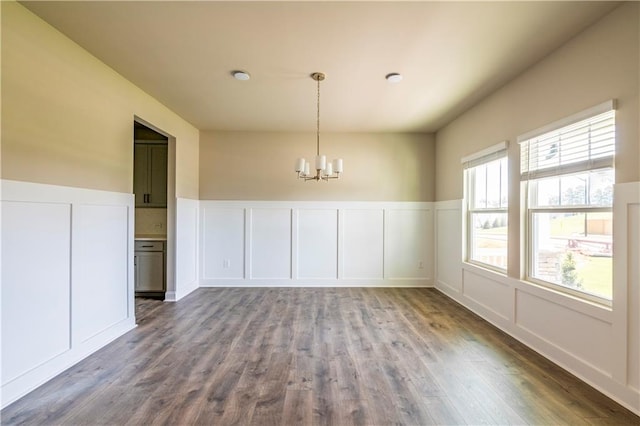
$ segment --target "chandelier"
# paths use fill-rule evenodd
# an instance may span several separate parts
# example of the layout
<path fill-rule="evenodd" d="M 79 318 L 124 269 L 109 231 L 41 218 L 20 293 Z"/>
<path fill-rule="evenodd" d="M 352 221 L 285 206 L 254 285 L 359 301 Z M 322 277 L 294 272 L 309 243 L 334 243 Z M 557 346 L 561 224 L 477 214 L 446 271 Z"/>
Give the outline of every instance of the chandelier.
<path fill-rule="evenodd" d="M 311 173 L 311 164 L 303 158 L 297 159 L 295 169 L 298 179 L 304 179 L 304 181 L 313 180 L 318 181 L 323 180 L 327 181 L 330 179 L 338 179 L 343 171 L 343 160 L 338 158 L 328 163 L 325 155 L 320 155 L 320 138 L 319 134 L 320 130 L 320 81 L 325 80 L 325 74 L 317 72 L 311 74 L 311 78 L 317 82 L 317 116 L 316 139 L 317 150 L 315 160 L 315 174 Z"/>

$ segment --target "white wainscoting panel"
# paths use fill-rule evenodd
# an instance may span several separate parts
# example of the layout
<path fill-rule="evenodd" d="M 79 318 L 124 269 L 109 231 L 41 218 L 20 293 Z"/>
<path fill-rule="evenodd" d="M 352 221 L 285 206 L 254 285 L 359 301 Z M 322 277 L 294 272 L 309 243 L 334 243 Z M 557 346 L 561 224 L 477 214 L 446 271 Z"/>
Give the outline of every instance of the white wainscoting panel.
<path fill-rule="evenodd" d="M 631 238 L 628 242 L 628 276 L 628 354 L 627 358 L 628 370 L 627 375 L 628 385 L 640 394 L 640 203 L 628 204 L 627 218 L 628 216 L 628 228 L 626 235 Z"/>
<path fill-rule="evenodd" d="M 432 202 L 337 202 L 273 201 L 201 201 L 200 205 L 201 231 L 200 252 L 200 286 L 401 286 L 422 287 L 432 285 L 433 269 L 432 253 L 433 213 Z M 385 274 L 385 264 L 391 273 Z"/>
<path fill-rule="evenodd" d="M 435 231 L 436 283 L 436 287 L 448 294 L 462 293 L 462 272 L 461 268 L 462 260 L 462 213 L 461 209 L 462 203 L 461 199 L 452 201 L 440 202 L 436 203 L 435 212 L 435 222 L 434 227 Z"/>
<path fill-rule="evenodd" d="M 384 209 L 370 210 L 352 209 L 343 211 L 343 245 L 344 249 L 342 253 L 343 277 L 347 279 L 383 279 L 384 271 Z"/>
<path fill-rule="evenodd" d="M 176 301 L 190 293 L 199 287 L 198 266 L 199 200 L 177 198 L 176 204 L 176 289 L 174 294 L 167 294 L 167 301 Z"/>
<path fill-rule="evenodd" d="M 71 237 L 70 204 L 37 203 L 2 201 L 2 374 L 3 384 L 13 380 L 71 348 L 70 325 L 70 269 L 71 265 L 70 250 Z"/>
<path fill-rule="evenodd" d="M 397 279 L 429 279 L 432 275 L 432 263 L 433 255 L 432 251 L 433 239 L 433 217 L 431 209 L 387 209 L 385 219 L 385 234 L 384 238 L 385 256 L 385 275 L 390 278 Z"/>
<path fill-rule="evenodd" d="M 338 209 L 299 209 L 298 213 L 297 236 L 297 278 L 306 279 L 337 279 L 338 265 Z"/>
<path fill-rule="evenodd" d="M 614 185 L 614 216 L 613 299 L 610 307 L 585 301 L 546 287 L 529 283 L 463 262 L 457 263 L 451 259 L 461 259 L 464 244 L 462 204 L 460 200 L 435 203 L 436 261 L 436 287 L 447 295 L 636 413 L 640 414 L 640 182 Z M 457 279 L 464 276 L 463 282 Z"/>
<path fill-rule="evenodd" d="M 626 384 L 632 392 L 640 406 L 640 182 L 635 182 L 615 185 L 614 192 L 614 322 L 614 331 L 615 341 L 626 343 L 626 348 L 618 353 L 616 359 L 616 370 L 614 376 L 618 381 Z"/>
<path fill-rule="evenodd" d="M 610 374 L 612 365 L 612 354 L 613 346 L 611 324 L 587 314 L 573 310 L 547 299 L 536 296 L 524 291 L 517 291 L 517 298 L 516 321 L 517 326 L 574 357 L 576 361 L 584 362 L 606 374 Z"/>
<path fill-rule="evenodd" d="M 83 358 L 135 327 L 133 256 L 133 194 L 127 194 L 6 180 L 2 180 L 2 324 L 1 344 L 2 350 L 1 403 L 4 407 L 71 366 Z"/>
<path fill-rule="evenodd" d="M 128 314 L 128 287 L 121 284 L 127 282 L 129 264 L 128 253 L 128 206 L 89 205 L 77 204 L 73 208 L 72 217 L 73 225 L 72 256 L 73 260 L 72 327 L 74 344 L 83 342 L 121 321 L 126 319 Z"/>
<path fill-rule="evenodd" d="M 201 263 L 203 270 L 203 279 L 243 279 L 245 275 L 245 207 L 231 208 L 220 208 L 208 203 L 201 209 L 202 223 Z"/>
<path fill-rule="evenodd" d="M 291 279 L 291 257 L 292 253 L 291 244 L 292 213 L 291 209 L 277 208 L 255 208 L 250 210 L 251 226 L 250 249 L 250 278 L 255 279 Z"/>
<path fill-rule="evenodd" d="M 503 320 L 507 321 L 511 320 L 513 309 L 513 289 L 502 280 L 485 276 L 481 273 L 473 271 L 467 269 L 463 269 L 463 296 L 469 299 L 473 303 L 479 305 L 476 310 L 485 310 L 485 314 L 489 316 L 498 316 L 493 320 Z"/>

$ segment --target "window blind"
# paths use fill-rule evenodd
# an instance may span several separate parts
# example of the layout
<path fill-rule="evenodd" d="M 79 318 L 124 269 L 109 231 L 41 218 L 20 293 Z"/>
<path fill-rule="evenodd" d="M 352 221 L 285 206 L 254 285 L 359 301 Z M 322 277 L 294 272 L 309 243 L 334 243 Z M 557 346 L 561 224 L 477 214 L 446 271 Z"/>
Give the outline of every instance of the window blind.
<path fill-rule="evenodd" d="M 507 156 L 508 141 L 504 141 L 499 143 L 476 153 L 466 156 L 461 159 L 462 164 L 465 169 L 471 168 Z"/>
<path fill-rule="evenodd" d="M 606 111 L 576 122 L 521 141 L 521 180 L 527 180 L 562 174 L 579 172 L 599 168 L 612 166 L 615 150 L 615 110 Z"/>

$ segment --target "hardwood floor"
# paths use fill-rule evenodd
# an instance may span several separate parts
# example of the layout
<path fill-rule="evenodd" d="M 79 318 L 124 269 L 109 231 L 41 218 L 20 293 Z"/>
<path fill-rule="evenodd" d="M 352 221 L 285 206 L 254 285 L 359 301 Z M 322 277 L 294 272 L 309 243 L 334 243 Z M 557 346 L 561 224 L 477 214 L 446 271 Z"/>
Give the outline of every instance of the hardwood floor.
<path fill-rule="evenodd" d="M 138 327 L 2 411 L 1 424 L 69 424 L 78 425 L 113 424 L 259 424 L 393 425 L 454 424 L 640 424 L 640 418 L 498 330 L 433 289 L 294 288 L 200 289 L 177 303 L 137 300 Z"/>

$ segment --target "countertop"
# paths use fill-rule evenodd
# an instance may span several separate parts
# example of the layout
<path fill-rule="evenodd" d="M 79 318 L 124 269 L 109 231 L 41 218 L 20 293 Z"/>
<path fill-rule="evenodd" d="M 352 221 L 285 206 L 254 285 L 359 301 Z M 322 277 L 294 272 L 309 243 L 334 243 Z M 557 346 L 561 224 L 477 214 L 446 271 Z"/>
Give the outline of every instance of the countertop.
<path fill-rule="evenodd" d="M 135 240 L 138 241 L 166 241 L 167 239 L 166 235 L 160 234 L 136 234 L 135 236 Z"/>

